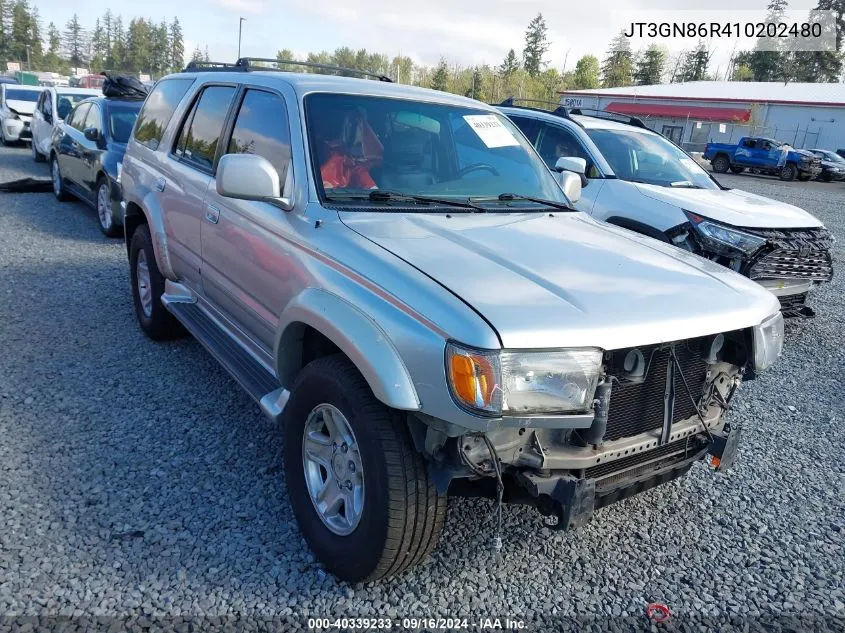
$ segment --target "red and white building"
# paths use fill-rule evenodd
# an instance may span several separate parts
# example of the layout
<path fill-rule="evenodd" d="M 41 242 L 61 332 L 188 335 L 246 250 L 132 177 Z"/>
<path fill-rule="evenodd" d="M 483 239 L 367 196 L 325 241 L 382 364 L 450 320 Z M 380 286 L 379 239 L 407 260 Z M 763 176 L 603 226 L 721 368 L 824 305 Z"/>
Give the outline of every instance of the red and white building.
<path fill-rule="evenodd" d="M 572 90 L 561 93 L 560 103 L 567 108 L 589 108 L 639 117 L 651 128 L 669 137 L 689 151 L 702 151 L 707 142 L 736 142 L 741 136 L 752 135 L 774 138 L 798 148 L 820 148 L 833 150 L 845 148 L 845 83 L 819 84 L 815 83 L 697 81 L 693 82 L 587 90 Z"/>

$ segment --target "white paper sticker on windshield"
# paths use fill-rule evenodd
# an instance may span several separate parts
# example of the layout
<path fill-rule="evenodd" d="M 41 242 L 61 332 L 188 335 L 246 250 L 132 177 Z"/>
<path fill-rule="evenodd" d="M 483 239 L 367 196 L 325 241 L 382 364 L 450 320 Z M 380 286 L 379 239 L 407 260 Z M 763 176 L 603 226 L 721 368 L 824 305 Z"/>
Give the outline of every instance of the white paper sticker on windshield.
<path fill-rule="evenodd" d="M 495 148 L 509 146 L 518 146 L 519 142 L 514 136 L 502 123 L 495 115 L 465 115 L 464 118 L 468 124 L 475 132 L 488 148 Z"/>
<path fill-rule="evenodd" d="M 681 164 L 691 171 L 695 173 L 699 173 L 703 172 L 706 173 L 704 169 L 695 161 L 689 158 L 681 158 L 680 160 Z"/>

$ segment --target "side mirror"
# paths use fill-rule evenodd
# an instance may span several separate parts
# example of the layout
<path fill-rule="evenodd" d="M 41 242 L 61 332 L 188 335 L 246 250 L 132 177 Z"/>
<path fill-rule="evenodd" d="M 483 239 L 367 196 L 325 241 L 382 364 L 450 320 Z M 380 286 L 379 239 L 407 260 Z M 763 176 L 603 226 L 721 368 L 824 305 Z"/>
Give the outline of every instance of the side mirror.
<path fill-rule="evenodd" d="M 575 157 L 560 157 L 556 162 L 555 171 L 560 172 L 566 171 L 578 174 L 585 174 L 586 170 L 586 159 Z"/>
<path fill-rule="evenodd" d="M 216 192 L 222 196 L 236 199 L 265 201 L 290 211 L 293 207 L 290 189 L 292 188 L 292 175 L 290 165 L 286 165 L 285 197 L 280 196 L 281 190 L 280 179 L 275 167 L 266 159 L 258 155 L 246 154 L 226 154 L 219 160 L 216 176 Z"/>
<path fill-rule="evenodd" d="M 95 128 L 86 128 L 83 133 L 86 139 L 94 142 L 98 142 L 101 139 L 99 131 Z"/>
<path fill-rule="evenodd" d="M 560 185 L 569 200 L 574 204 L 580 200 L 582 191 L 581 176 L 569 171 L 561 171 L 558 175 Z"/>

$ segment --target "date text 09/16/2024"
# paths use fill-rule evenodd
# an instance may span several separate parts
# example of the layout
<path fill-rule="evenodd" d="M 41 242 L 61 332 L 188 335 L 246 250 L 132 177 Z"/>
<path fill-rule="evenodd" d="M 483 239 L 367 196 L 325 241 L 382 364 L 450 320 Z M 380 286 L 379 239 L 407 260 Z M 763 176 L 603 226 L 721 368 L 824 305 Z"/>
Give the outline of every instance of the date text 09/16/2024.
<path fill-rule="evenodd" d="M 308 629 L 313 631 L 326 630 L 388 630 L 395 629 L 399 630 L 474 631 L 524 630 L 526 626 L 523 620 L 508 617 L 450 618 L 422 617 L 390 618 L 366 618 L 351 617 L 347 618 L 309 618 L 307 623 Z"/>

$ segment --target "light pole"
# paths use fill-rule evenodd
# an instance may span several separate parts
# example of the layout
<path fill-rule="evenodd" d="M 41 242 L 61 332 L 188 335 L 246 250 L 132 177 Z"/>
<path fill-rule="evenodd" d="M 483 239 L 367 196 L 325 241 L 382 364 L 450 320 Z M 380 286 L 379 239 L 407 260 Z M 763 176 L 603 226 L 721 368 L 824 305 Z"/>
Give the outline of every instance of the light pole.
<path fill-rule="evenodd" d="M 239 26 L 238 49 L 238 59 L 242 58 L 241 57 L 241 45 L 242 27 L 242 23 L 247 19 L 240 16 L 239 21 Z"/>

